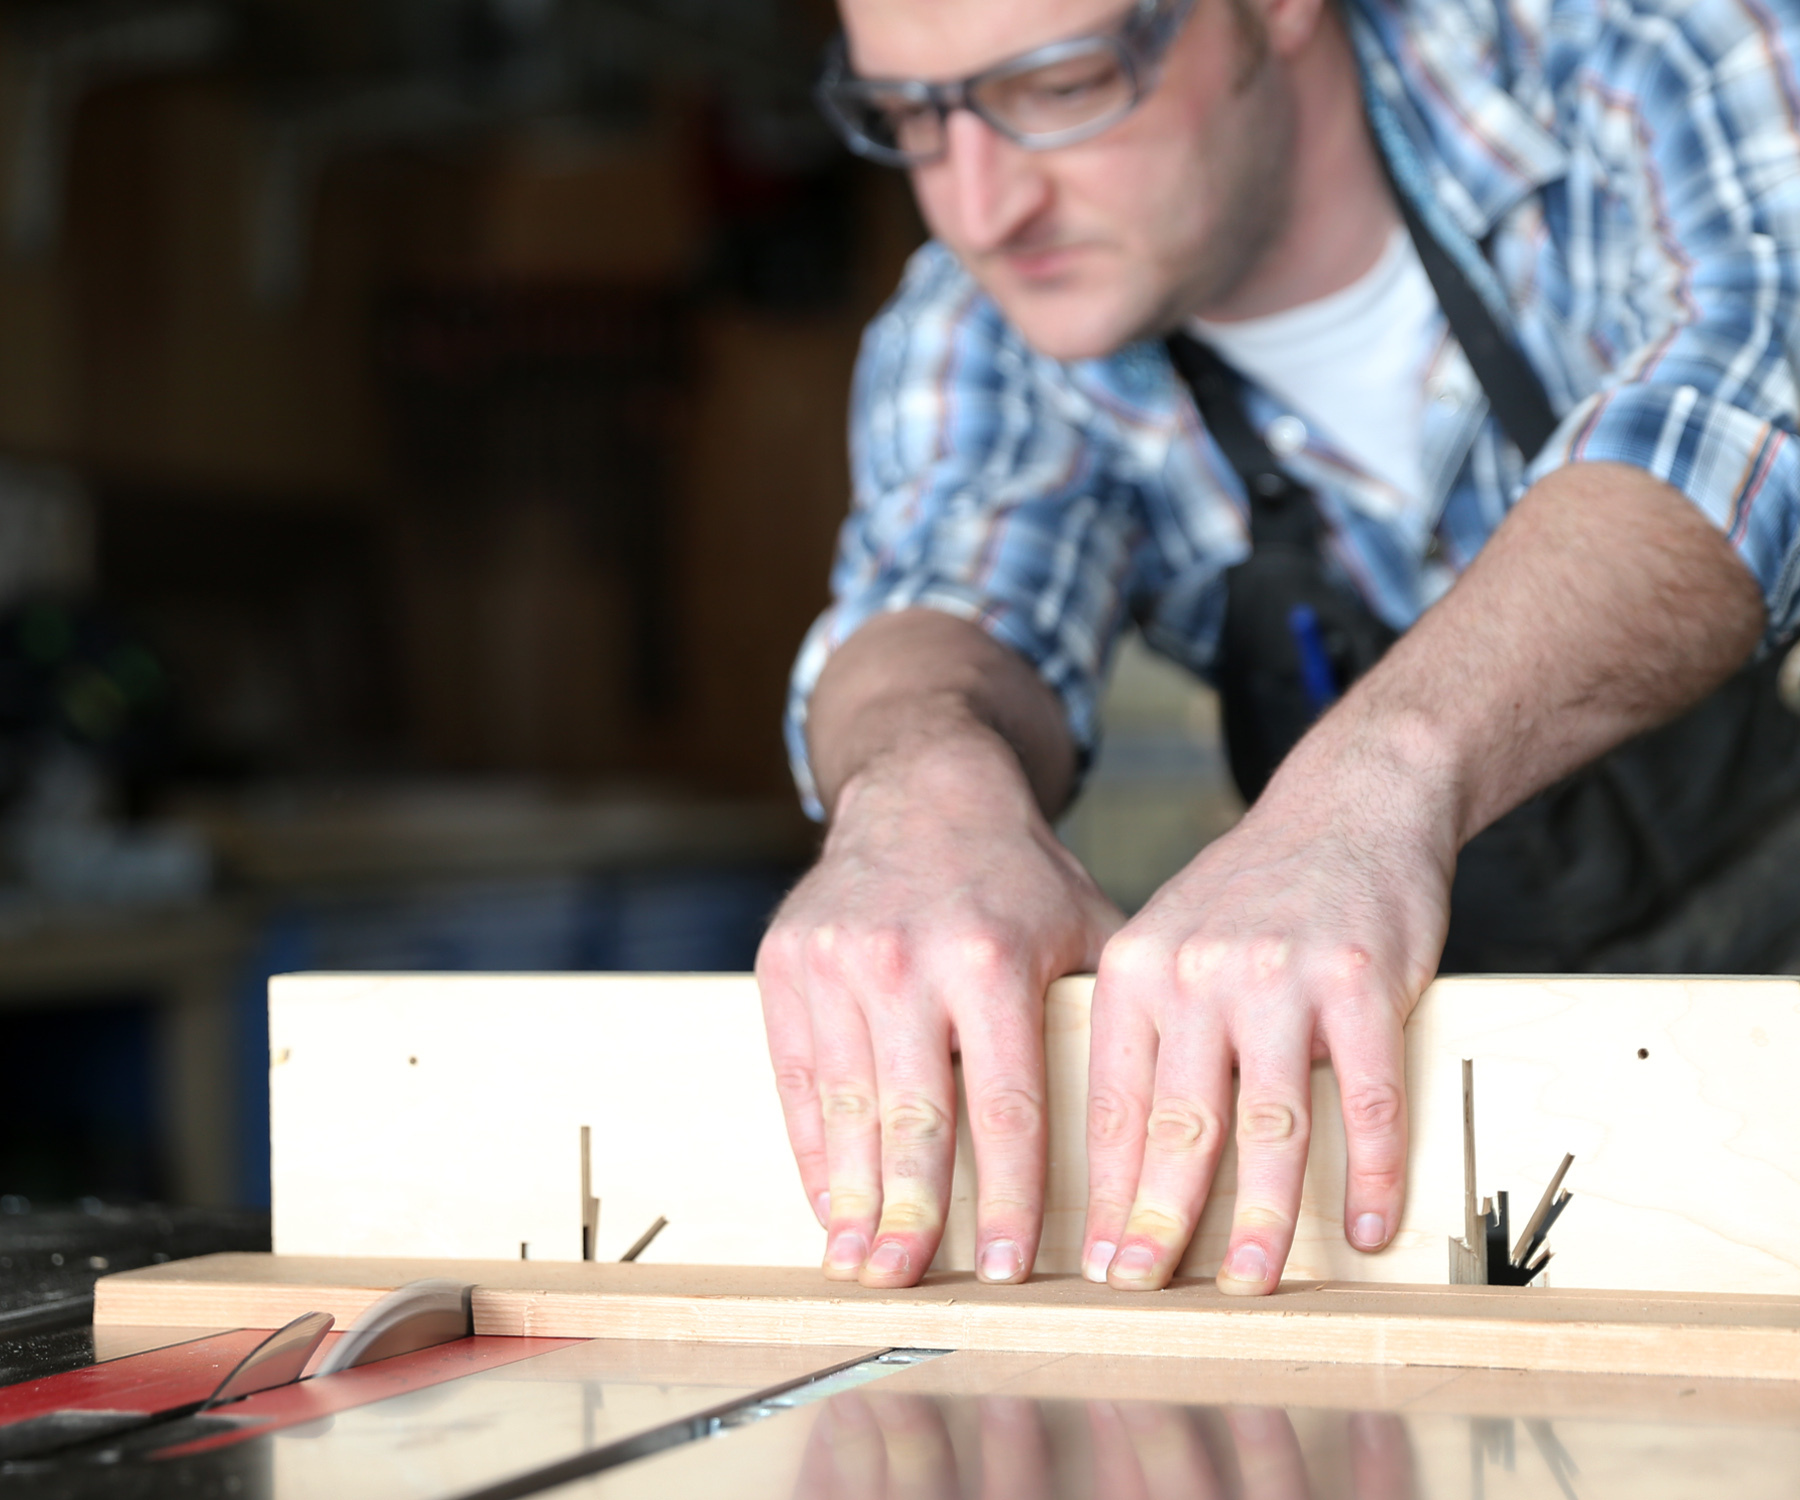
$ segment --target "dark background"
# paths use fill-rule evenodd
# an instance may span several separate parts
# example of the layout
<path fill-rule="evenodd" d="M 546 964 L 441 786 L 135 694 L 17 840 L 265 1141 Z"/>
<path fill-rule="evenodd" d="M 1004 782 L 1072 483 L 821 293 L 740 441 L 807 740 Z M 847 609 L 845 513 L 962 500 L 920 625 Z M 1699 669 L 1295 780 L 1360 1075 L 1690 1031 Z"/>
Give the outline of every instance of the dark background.
<path fill-rule="evenodd" d="M 813 116 L 807 88 L 833 19 L 823 0 L 49 0 L 0 6 L 0 1209 L 100 1200 L 254 1204 L 267 1201 L 265 981 L 287 968 L 739 969 L 815 837 L 794 806 L 778 731 L 785 677 L 799 637 L 823 601 L 832 540 L 846 503 L 845 408 L 857 337 L 921 235 L 904 180 L 849 159 Z"/>

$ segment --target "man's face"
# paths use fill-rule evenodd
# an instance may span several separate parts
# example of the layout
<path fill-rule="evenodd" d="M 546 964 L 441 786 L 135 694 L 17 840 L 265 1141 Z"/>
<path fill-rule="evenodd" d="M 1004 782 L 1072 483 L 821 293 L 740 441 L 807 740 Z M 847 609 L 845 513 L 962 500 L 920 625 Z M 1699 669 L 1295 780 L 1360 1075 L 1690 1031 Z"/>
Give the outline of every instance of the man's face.
<path fill-rule="evenodd" d="M 1293 108 L 1281 70 L 1240 22 L 1230 0 L 1199 0 L 1167 56 L 1158 87 L 1129 117 L 1089 141 L 1045 152 L 1027 152 L 963 110 L 951 116 L 944 158 L 912 171 L 917 198 L 932 233 L 953 250 L 1031 345 L 1054 358 L 1075 359 L 1103 355 L 1138 337 L 1159 333 L 1229 296 L 1280 230 L 1286 207 Z M 1108 30 L 1126 13 L 1121 0 L 841 0 L 852 62 L 861 77 L 959 78 L 1046 42 Z"/>

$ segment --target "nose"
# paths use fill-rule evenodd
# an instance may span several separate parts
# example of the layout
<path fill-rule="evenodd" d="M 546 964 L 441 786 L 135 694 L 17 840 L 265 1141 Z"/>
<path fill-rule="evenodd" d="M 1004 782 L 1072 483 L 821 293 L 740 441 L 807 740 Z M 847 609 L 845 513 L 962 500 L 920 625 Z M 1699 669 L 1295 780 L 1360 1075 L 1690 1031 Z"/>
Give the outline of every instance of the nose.
<path fill-rule="evenodd" d="M 1050 182 L 1037 157 L 1008 140 L 969 110 L 954 110 L 946 121 L 946 152 L 936 170 L 948 173 L 963 243 L 976 252 L 997 249 L 1016 236 L 1049 202 Z"/>

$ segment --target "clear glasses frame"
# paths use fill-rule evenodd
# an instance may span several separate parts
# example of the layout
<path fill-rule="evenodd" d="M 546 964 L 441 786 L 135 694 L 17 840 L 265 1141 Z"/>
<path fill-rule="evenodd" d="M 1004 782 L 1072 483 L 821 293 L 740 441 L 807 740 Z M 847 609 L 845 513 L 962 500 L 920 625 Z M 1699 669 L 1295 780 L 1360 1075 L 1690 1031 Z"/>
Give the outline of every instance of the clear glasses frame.
<path fill-rule="evenodd" d="M 1113 30 L 1046 44 L 958 80 L 941 82 L 913 79 L 862 79 L 852 72 L 842 34 L 832 42 L 815 94 L 822 112 L 853 152 L 882 164 L 904 168 L 927 165 L 941 158 L 947 148 L 947 120 L 952 111 L 967 109 L 1008 140 L 1032 151 L 1051 150 L 1092 138 L 1126 117 L 1154 90 L 1167 52 L 1196 0 L 1139 0 Z M 1127 88 L 1094 116 L 1060 129 L 1032 131 L 1007 118 L 988 101 L 1007 84 L 1036 71 L 1108 55 L 1116 62 Z M 935 121 L 935 146 L 928 150 L 909 150 L 894 140 L 882 140 L 869 126 L 897 104 Z"/>

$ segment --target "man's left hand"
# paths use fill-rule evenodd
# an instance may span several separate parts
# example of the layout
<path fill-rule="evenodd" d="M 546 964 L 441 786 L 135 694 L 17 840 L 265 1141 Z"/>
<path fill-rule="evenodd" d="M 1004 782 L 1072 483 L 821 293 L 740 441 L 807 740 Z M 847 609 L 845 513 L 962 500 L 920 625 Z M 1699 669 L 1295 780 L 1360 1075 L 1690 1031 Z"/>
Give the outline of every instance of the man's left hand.
<path fill-rule="evenodd" d="M 1122 1288 L 1158 1288 L 1172 1277 L 1198 1221 L 1228 1129 L 1232 1066 L 1239 1072 L 1237 1201 L 1220 1287 L 1250 1295 L 1274 1290 L 1293 1239 L 1310 1137 L 1310 1063 L 1329 1057 L 1340 1082 L 1348 1156 L 1345 1232 L 1352 1245 L 1375 1251 L 1390 1243 L 1403 1209 L 1407 1136 L 1402 1029 L 1442 956 L 1456 855 L 1467 838 L 1530 795 L 1701 698 L 1745 660 L 1765 623 L 1760 589 L 1724 536 L 1678 491 L 1637 469 L 1599 462 L 1556 469 L 1525 495 L 1459 581 L 1298 744 L 1244 820 L 1176 876 L 1103 950 L 1094 1002 L 1088 1116 L 1090 1197 L 1083 1272 Z"/>
<path fill-rule="evenodd" d="M 1455 855 L 1454 822 L 1419 793 L 1431 778 L 1382 750 L 1343 744 L 1351 718 L 1324 725 L 1300 747 L 1246 818 L 1171 880 L 1104 950 L 1093 1004 L 1088 1135 L 1090 1197 L 1082 1268 L 1088 1277 L 1128 1289 L 1160 1288 L 1173 1276 L 1199 1221 L 1231 1122 L 1233 1063 L 1241 1076 L 1235 1122 L 1239 1152 L 1235 1217 L 1219 1284 L 1228 1292 L 1263 1293 L 1276 1286 L 1294 1234 L 1308 1152 L 1312 1062 L 1329 1056 L 1339 1077 L 1348 1150 L 1345 1236 L 1371 1252 L 1390 1242 L 1403 1210 L 1407 1138 L 1402 1029 L 1436 966 L 1444 938 Z"/>

